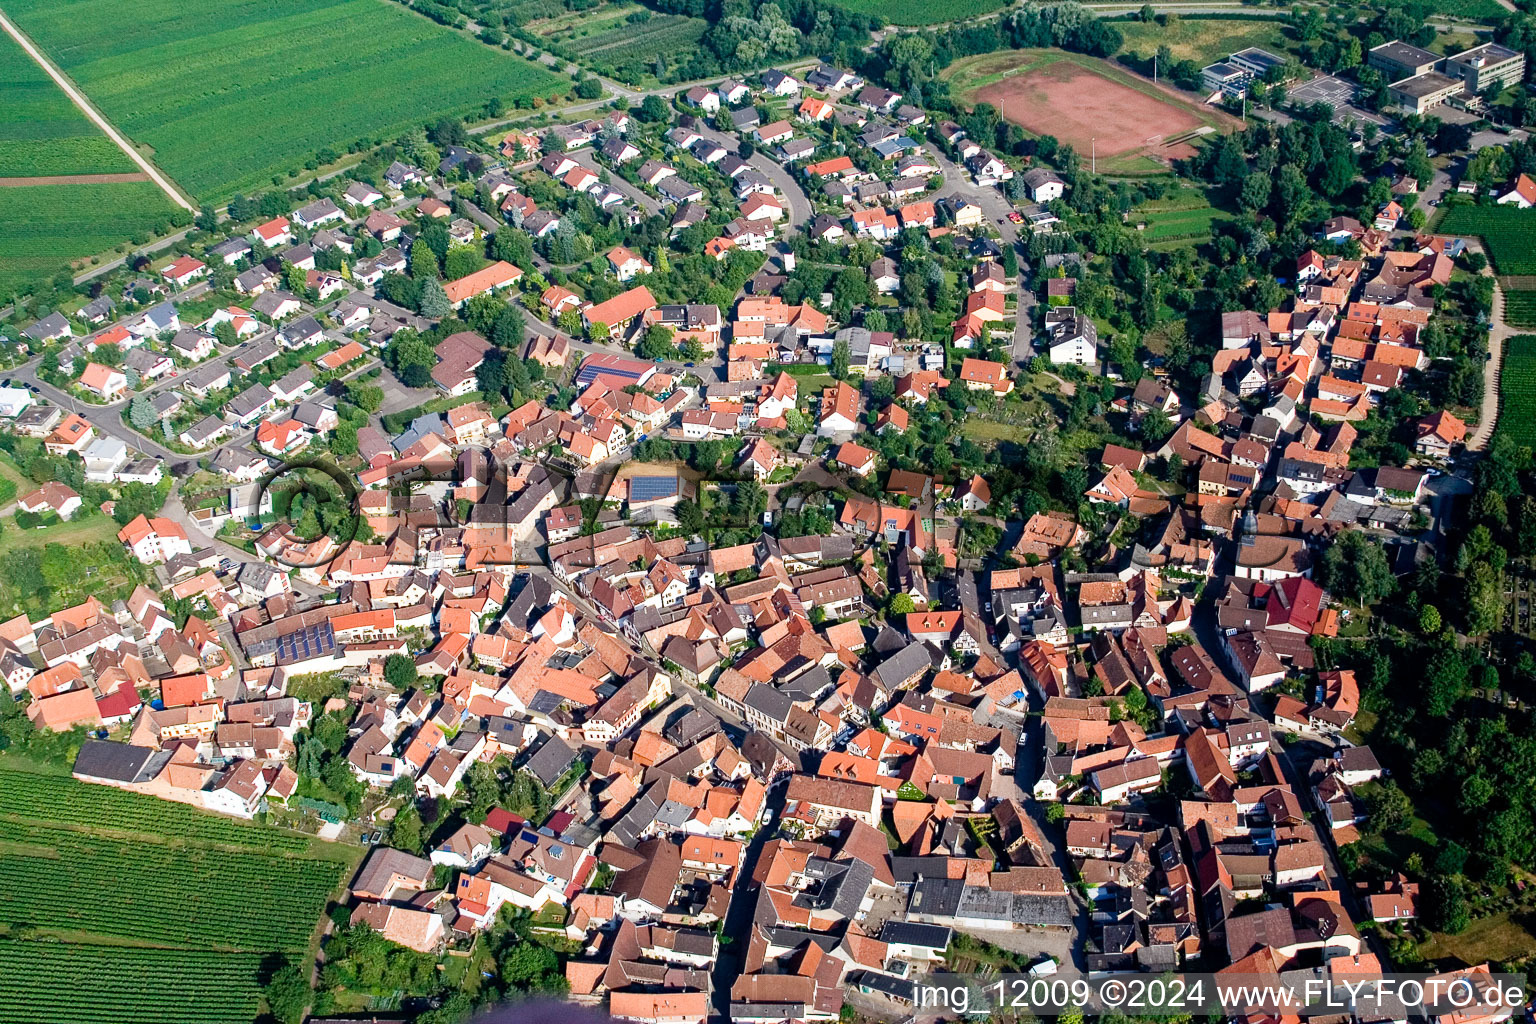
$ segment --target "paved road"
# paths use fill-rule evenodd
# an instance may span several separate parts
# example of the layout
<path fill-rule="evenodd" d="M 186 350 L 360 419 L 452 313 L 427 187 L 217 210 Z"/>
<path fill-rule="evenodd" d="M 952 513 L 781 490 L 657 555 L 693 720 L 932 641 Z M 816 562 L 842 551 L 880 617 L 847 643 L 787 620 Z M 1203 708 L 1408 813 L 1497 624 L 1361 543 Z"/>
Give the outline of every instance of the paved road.
<path fill-rule="evenodd" d="M 597 160 L 595 152 L 589 147 L 567 154 L 579 164 L 607 179 L 607 183 L 650 216 L 654 216 L 661 213 L 661 206 L 657 200 Z"/>
<path fill-rule="evenodd" d="M 0 27 L 16 41 L 34 62 L 38 64 L 89 120 L 96 124 L 175 204 L 191 212 L 196 212 L 196 208 L 178 191 L 168 178 L 144 158 L 116 129 L 32 43 L 4 13 L 0 11 Z"/>
<path fill-rule="evenodd" d="M 785 222 L 791 231 L 808 222 L 814 214 L 811 201 L 792 174 L 779 163 L 760 150 L 756 150 L 747 160 L 748 164 L 763 174 L 785 198 L 788 208 L 788 216 Z M 701 124 L 696 130 L 703 136 L 733 152 L 738 152 L 741 140 L 737 137 Z"/>

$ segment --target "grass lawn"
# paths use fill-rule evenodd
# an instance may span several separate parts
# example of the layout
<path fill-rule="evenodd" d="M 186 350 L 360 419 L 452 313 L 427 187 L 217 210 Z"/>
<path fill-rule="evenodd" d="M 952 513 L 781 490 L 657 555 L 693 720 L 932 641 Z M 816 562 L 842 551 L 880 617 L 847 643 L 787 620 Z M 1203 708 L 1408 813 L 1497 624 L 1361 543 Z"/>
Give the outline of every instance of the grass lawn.
<path fill-rule="evenodd" d="M 0 188 L 0 289 L 0 300 L 35 283 L 49 279 L 83 259 L 112 249 L 125 242 L 145 242 L 153 235 L 169 229 L 173 207 L 158 186 L 148 182 L 61 184 Z"/>
<path fill-rule="evenodd" d="M 64 93 L 9 35 L 0 34 L 0 177 L 11 177 L 134 172 L 138 170 L 131 160 L 74 106 Z"/>
<path fill-rule="evenodd" d="M 13 518 L 7 518 L 4 523 L 4 532 L 0 536 L 0 556 L 21 547 L 41 547 L 48 543 L 58 543 L 73 547 L 102 542 L 118 543 L 116 537 L 119 527 L 115 521 L 103 515 L 97 514 L 39 529 L 25 530 L 16 525 Z"/>
<path fill-rule="evenodd" d="M 1520 957 L 1536 946 L 1536 919 L 1502 912 L 1472 922 L 1465 931 L 1457 935 L 1435 933 L 1419 947 L 1421 953 L 1427 960 L 1438 961 L 1453 958 L 1467 965 L 1489 962 L 1495 963 Z"/>
<path fill-rule="evenodd" d="M 1250 47 L 1258 47 L 1283 56 L 1294 43 L 1278 18 L 1255 18 L 1251 20 L 1181 18 L 1172 27 L 1164 27 L 1156 22 L 1114 21 L 1114 26 L 1124 37 L 1124 49 L 1150 58 L 1162 46 L 1168 46 L 1175 60 L 1191 60 L 1201 65 L 1227 58 L 1231 53 Z"/>
<path fill-rule="evenodd" d="M 343 151 L 361 140 L 383 140 L 442 115 L 468 113 L 495 96 L 507 103 L 524 98 L 564 96 L 571 80 L 510 53 L 489 47 L 393 3 L 376 0 L 236 0 L 227 3 L 190 5 L 172 0 L 146 0 L 126 6 L 114 0 L 16 0 L 6 11 L 111 119 L 187 191 L 202 200 L 216 200 L 281 181 L 321 147 Z"/>

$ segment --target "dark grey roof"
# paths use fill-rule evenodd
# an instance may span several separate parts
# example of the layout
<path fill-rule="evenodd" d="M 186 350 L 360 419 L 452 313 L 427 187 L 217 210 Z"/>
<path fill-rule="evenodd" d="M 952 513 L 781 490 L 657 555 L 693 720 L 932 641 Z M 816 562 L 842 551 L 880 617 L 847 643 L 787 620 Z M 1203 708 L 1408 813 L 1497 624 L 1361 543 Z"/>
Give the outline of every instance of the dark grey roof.
<path fill-rule="evenodd" d="M 932 664 L 931 656 L 926 646 L 919 642 L 913 642 L 884 661 L 875 669 L 874 674 L 883 687 L 889 690 L 927 670 Z"/>
<path fill-rule="evenodd" d="M 947 927 L 935 925 L 893 920 L 886 920 L 878 936 L 880 941 L 885 942 L 927 947 L 939 950 L 946 949 L 953 935 L 953 930 Z"/>
<path fill-rule="evenodd" d="M 540 781 L 546 788 L 553 785 L 565 772 L 577 757 L 576 751 L 557 736 L 552 736 L 526 760 L 522 767 Z"/>
<path fill-rule="evenodd" d="M 86 740 L 78 753 L 72 769 L 75 775 L 126 783 L 144 782 L 154 777 L 170 755 L 150 748 L 123 743 L 95 740 Z"/>

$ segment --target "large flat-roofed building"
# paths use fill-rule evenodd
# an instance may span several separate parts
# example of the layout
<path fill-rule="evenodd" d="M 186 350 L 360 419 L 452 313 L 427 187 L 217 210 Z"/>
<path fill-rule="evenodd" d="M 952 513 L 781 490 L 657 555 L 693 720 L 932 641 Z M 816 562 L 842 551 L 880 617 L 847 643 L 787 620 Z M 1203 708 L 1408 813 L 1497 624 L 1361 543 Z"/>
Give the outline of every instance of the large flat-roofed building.
<path fill-rule="evenodd" d="M 1204 91 L 1212 93 L 1219 91 L 1234 99 L 1243 97 L 1254 80 L 1262 80 L 1275 68 L 1284 68 L 1285 59 L 1253 46 L 1229 55 L 1229 59 L 1201 68 L 1201 81 Z"/>
<path fill-rule="evenodd" d="M 1465 87 L 1460 79 L 1450 78 L 1435 71 L 1394 82 L 1388 87 L 1395 105 L 1415 114 L 1422 114 L 1463 93 Z"/>
<path fill-rule="evenodd" d="M 1526 68 L 1526 58 L 1524 53 L 1493 43 L 1486 43 L 1446 58 L 1440 67 L 1446 76 L 1461 80 L 1468 92 L 1479 94 L 1492 87 L 1505 88 L 1523 81 Z"/>
<path fill-rule="evenodd" d="M 1201 69 L 1201 83 L 1204 91 L 1213 93 L 1219 91 L 1236 98 L 1243 96 L 1252 76 L 1234 64 L 1226 62 L 1219 62 Z"/>
<path fill-rule="evenodd" d="M 1381 71 L 1389 81 L 1410 78 L 1435 70 L 1441 58 L 1432 52 L 1403 42 L 1394 40 L 1372 48 L 1367 55 L 1368 65 Z"/>
<path fill-rule="evenodd" d="M 1286 59 L 1254 46 L 1231 54 L 1228 62 L 1256 77 L 1263 78 L 1273 68 L 1284 68 Z"/>

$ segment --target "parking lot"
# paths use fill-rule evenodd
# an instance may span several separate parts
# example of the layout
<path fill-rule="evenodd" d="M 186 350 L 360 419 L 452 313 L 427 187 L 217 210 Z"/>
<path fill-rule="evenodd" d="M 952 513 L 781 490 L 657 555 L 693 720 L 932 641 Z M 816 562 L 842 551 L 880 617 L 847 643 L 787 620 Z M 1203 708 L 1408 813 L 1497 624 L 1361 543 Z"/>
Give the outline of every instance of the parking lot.
<path fill-rule="evenodd" d="M 1291 100 L 1300 104 L 1326 103 L 1334 109 L 1332 121 L 1335 125 L 1351 130 L 1358 130 L 1369 124 L 1374 125 L 1380 134 L 1392 134 L 1396 124 L 1388 117 L 1351 105 L 1359 89 L 1354 83 L 1328 75 L 1321 75 L 1307 82 L 1299 84 L 1291 88 L 1288 95 Z"/>
<path fill-rule="evenodd" d="M 1357 88 L 1353 83 L 1327 75 L 1321 75 L 1308 82 L 1292 86 L 1288 92 L 1289 99 L 1302 104 L 1327 103 L 1336 109 L 1350 104 L 1356 94 Z"/>

